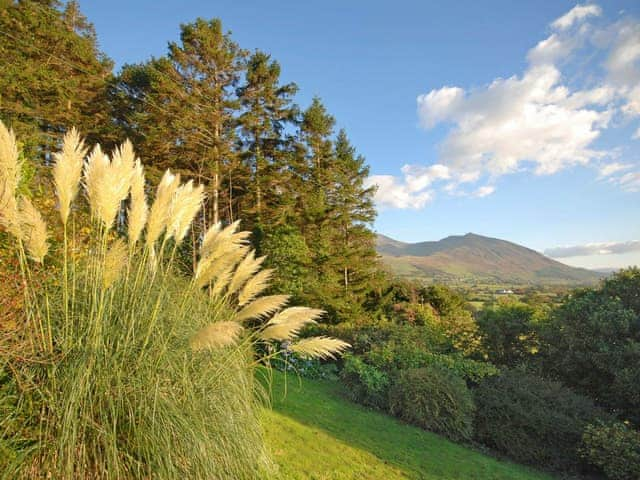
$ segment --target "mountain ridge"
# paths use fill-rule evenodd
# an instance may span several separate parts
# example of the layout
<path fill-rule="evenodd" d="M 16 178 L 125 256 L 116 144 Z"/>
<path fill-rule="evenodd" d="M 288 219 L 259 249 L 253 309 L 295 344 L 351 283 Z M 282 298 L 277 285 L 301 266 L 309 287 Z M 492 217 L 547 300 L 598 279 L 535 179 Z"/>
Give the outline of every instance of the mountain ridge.
<path fill-rule="evenodd" d="M 589 285 L 598 281 L 603 276 L 597 272 L 569 266 L 545 256 L 537 251 L 509 241 L 480 235 L 473 233 L 462 235 L 452 235 L 437 241 L 427 241 L 412 243 L 402 242 L 381 234 L 377 234 L 377 251 L 382 257 L 383 262 L 394 274 L 403 277 L 442 282 L 489 282 L 523 284 L 550 284 Z"/>

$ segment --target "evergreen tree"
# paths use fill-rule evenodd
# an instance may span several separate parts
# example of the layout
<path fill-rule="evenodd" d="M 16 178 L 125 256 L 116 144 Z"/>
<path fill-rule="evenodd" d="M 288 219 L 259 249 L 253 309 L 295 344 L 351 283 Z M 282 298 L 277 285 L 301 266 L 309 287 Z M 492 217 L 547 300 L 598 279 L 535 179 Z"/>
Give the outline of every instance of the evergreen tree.
<path fill-rule="evenodd" d="M 335 317 L 336 309 L 329 307 L 329 303 L 336 299 L 332 287 L 339 284 L 335 270 L 330 268 L 333 239 L 330 222 L 332 218 L 328 201 L 328 193 L 331 187 L 331 179 L 333 164 L 333 144 L 331 138 L 336 120 L 329 114 L 319 98 L 315 97 L 309 107 L 303 112 L 299 135 L 303 149 L 298 149 L 299 156 L 294 164 L 299 189 L 297 197 L 298 225 L 312 254 L 314 274 L 308 283 L 308 294 L 313 298 L 318 298 L 323 306 L 327 306 L 331 316 Z"/>
<path fill-rule="evenodd" d="M 111 74 L 112 62 L 98 50 L 95 33 L 92 26 L 80 12 L 77 2 L 69 1 L 64 4 L 55 0 L 4 2 L 0 8 L 0 118 L 13 128 L 24 143 L 25 154 L 47 156 L 55 142 L 68 127 L 75 125 L 82 129 L 90 142 L 103 135 L 110 122 L 106 101 L 106 86 Z"/>
<path fill-rule="evenodd" d="M 376 215 L 373 199 L 375 187 L 365 187 L 364 183 L 369 174 L 369 168 L 365 163 L 364 157 L 357 155 L 354 147 L 350 144 L 345 131 L 341 130 L 336 138 L 334 150 L 333 181 L 327 193 L 332 215 L 333 251 L 331 256 L 333 268 L 341 274 L 341 284 L 345 296 L 353 305 L 360 305 L 364 300 L 364 296 L 369 288 L 373 274 L 378 267 L 375 246 L 375 235 L 371 228 Z"/>
<path fill-rule="evenodd" d="M 160 169 L 171 167 L 180 172 L 193 176 L 209 186 L 209 221 L 215 223 L 221 220 L 232 221 L 236 219 L 237 192 L 242 192 L 246 178 L 236 149 L 239 102 L 235 93 L 245 64 L 246 53 L 224 32 L 220 19 L 198 19 L 193 23 L 181 26 L 180 43 L 171 42 L 167 56 L 144 64 L 125 67 L 112 91 L 115 115 L 128 133 L 141 141 L 143 151 L 150 162 Z"/>
<path fill-rule="evenodd" d="M 238 93 L 244 110 L 240 118 L 243 136 L 243 157 L 251 173 L 251 180 L 247 189 L 248 199 L 244 213 L 254 218 L 257 229 L 263 230 L 263 222 L 269 223 L 278 216 L 278 206 L 285 190 L 289 189 L 291 177 L 288 171 L 286 162 L 288 158 L 284 149 L 287 145 L 285 130 L 286 126 L 295 122 L 298 110 L 292 99 L 297 91 L 297 86 L 292 83 L 280 85 L 280 65 L 264 52 L 256 51 L 248 60 L 245 83 Z"/>

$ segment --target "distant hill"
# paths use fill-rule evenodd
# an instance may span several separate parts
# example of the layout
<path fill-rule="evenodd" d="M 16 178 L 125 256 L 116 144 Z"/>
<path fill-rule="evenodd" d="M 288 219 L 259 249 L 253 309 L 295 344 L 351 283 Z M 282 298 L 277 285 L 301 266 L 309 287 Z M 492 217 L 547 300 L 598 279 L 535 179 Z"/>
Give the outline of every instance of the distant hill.
<path fill-rule="evenodd" d="M 404 243 L 382 235 L 377 236 L 377 250 L 384 262 L 392 272 L 398 276 L 440 282 L 479 282 L 525 284 L 585 285 L 595 283 L 602 277 L 601 273 L 562 264 L 533 250 L 511 242 L 469 233 L 462 236 L 450 236 L 438 241 L 430 241 L 415 243 Z"/>

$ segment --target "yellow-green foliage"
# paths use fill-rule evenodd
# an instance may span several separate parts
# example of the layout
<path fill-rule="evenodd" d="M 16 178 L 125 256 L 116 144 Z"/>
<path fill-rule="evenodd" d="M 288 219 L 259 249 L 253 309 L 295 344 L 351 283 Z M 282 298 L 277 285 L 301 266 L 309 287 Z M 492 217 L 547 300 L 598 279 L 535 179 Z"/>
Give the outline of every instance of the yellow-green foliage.
<path fill-rule="evenodd" d="M 300 328 L 315 321 L 322 312 L 308 308 L 284 309 L 288 296 L 258 296 L 268 286 L 269 274 L 259 273 L 261 262 L 247 244 L 248 232 L 237 232 L 238 222 L 228 226 L 214 225 L 204 235 L 194 275 L 185 278 L 178 273 L 175 255 L 203 201 L 203 189 L 167 171 L 159 185 L 152 206 L 147 205 L 143 169 L 128 141 L 108 156 L 97 144 L 85 160 L 85 144 L 74 129 L 65 136 L 60 153 L 55 156 L 54 181 L 64 234 L 62 245 L 48 253 L 57 257 L 56 282 L 49 286 L 31 283 L 33 269 L 56 268 L 48 259 L 47 227 L 35 206 L 16 192 L 21 175 L 15 138 L 0 122 L 0 225 L 14 237 L 24 285 L 26 326 L 0 346 L 0 473 L 6 478 L 234 478 L 255 478 L 268 467 L 256 412 L 257 390 L 252 376 L 258 350 L 276 352 L 274 347 L 256 349 L 258 344 L 287 339 L 295 352 L 311 357 L 333 357 L 349 346 L 342 341 L 321 337 L 295 341 Z M 73 202 L 82 184 L 92 217 L 89 242 L 78 243 L 73 232 L 78 230 Z M 126 212 L 128 227 L 122 224 Z"/>

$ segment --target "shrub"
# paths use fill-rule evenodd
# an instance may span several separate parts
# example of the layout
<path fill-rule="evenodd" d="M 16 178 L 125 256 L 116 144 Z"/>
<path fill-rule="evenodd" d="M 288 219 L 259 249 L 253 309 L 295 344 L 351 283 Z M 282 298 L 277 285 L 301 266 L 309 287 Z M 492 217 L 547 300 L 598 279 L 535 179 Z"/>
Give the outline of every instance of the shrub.
<path fill-rule="evenodd" d="M 475 400 L 477 408 L 474 425 L 476 438 L 486 445 L 520 462 L 561 470 L 577 470 L 581 465 L 578 450 L 585 427 L 603 416 L 602 412 L 594 406 L 591 400 L 575 393 L 557 382 L 549 381 L 517 370 L 508 370 L 498 376 L 486 377 L 475 391 Z"/>
<path fill-rule="evenodd" d="M 389 394 L 389 405 L 391 413 L 408 422 L 430 431 L 444 435 L 455 440 L 465 440 L 471 438 L 474 406 L 471 393 L 464 380 L 457 376 L 447 369 L 435 365 L 428 367 L 401 371 L 391 387 Z"/>
<path fill-rule="evenodd" d="M 583 438 L 584 445 L 580 454 L 591 464 L 600 468 L 610 480 L 637 480 L 640 476 L 640 431 L 630 429 L 624 422 L 607 425 L 590 425 L 586 428 Z"/>
<path fill-rule="evenodd" d="M 323 312 L 303 307 L 283 308 L 288 296 L 258 296 L 267 288 L 270 271 L 259 271 L 262 260 L 246 245 L 247 232 L 236 232 L 237 223 L 224 228 L 216 224 L 204 233 L 196 270 L 188 278 L 179 274 L 175 254 L 203 200 L 203 190 L 167 172 L 160 182 L 153 205 L 147 208 L 143 170 L 128 141 L 109 157 L 96 146 L 85 162 L 86 147 L 74 129 L 65 136 L 62 152 L 56 155 L 53 171 L 63 233 L 61 251 L 49 251 L 49 228 L 27 197 L 17 195 L 21 169 L 14 135 L 0 123 L 0 225 L 15 238 L 24 291 L 26 324 L 14 335 L 0 340 L 0 469 L 4 478 L 195 478 L 255 478 L 266 463 L 257 412 L 253 370 L 255 345 L 294 340 L 302 326 L 313 322 Z M 331 356 L 347 347 L 343 341 L 326 338 L 308 338 L 290 343 L 290 350 L 307 358 Z M 74 212 L 71 207 L 82 179 L 92 216 L 87 242 L 78 242 L 67 231 L 76 231 Z M 54 271 L 58 281 L 43 285 L 33 282 L 33 273 L 45 269 Z M 122 202 L 128 200 L 126 236 L 113 229 L 116 218 L 123 218 Z M 57 255 L 60 269 L 45 260 Z"/>
<path fill-rule="evenodd" d="M 639 296 L 637 288 L 639 274 L 633 268 L 629 271 L 622 271 L 600 288 L 575 291 L 540 329 L 541 349 L 539 357 L 546 374 L 558 379 L 579 393 L 589 396 L 599 405 L 622 414 L 626 418 L 640 425 L 640 317 L 633 309 L 634 303 L 633 296 Z M 612 292 L 622 297 L 611 296 Z"/>
<path fill-rule="evenodd" d="M 347 355 L 344 359 L 344 364 L 341 373 L 341 378 L 347 389 L 347 394 L 353 401 L 376 408 L 386 410 L 388 406 L 388 390 L 390 382 L 388 374 L 381 370 L 364 362 L 359 356 Z"/>
<path fill-rule="evenodd" d="M 495 364 L 511 367 L 526 363 L 530 356 L 539 349 L 538 341 L 535 332 L 535 327 L 542 314 L 541 309 L 520 302 L 510 301 L 497 304 L 483 309 L 478 316 L 477 321 L 481 334 L 483 350 L 489 360 Z"/>

